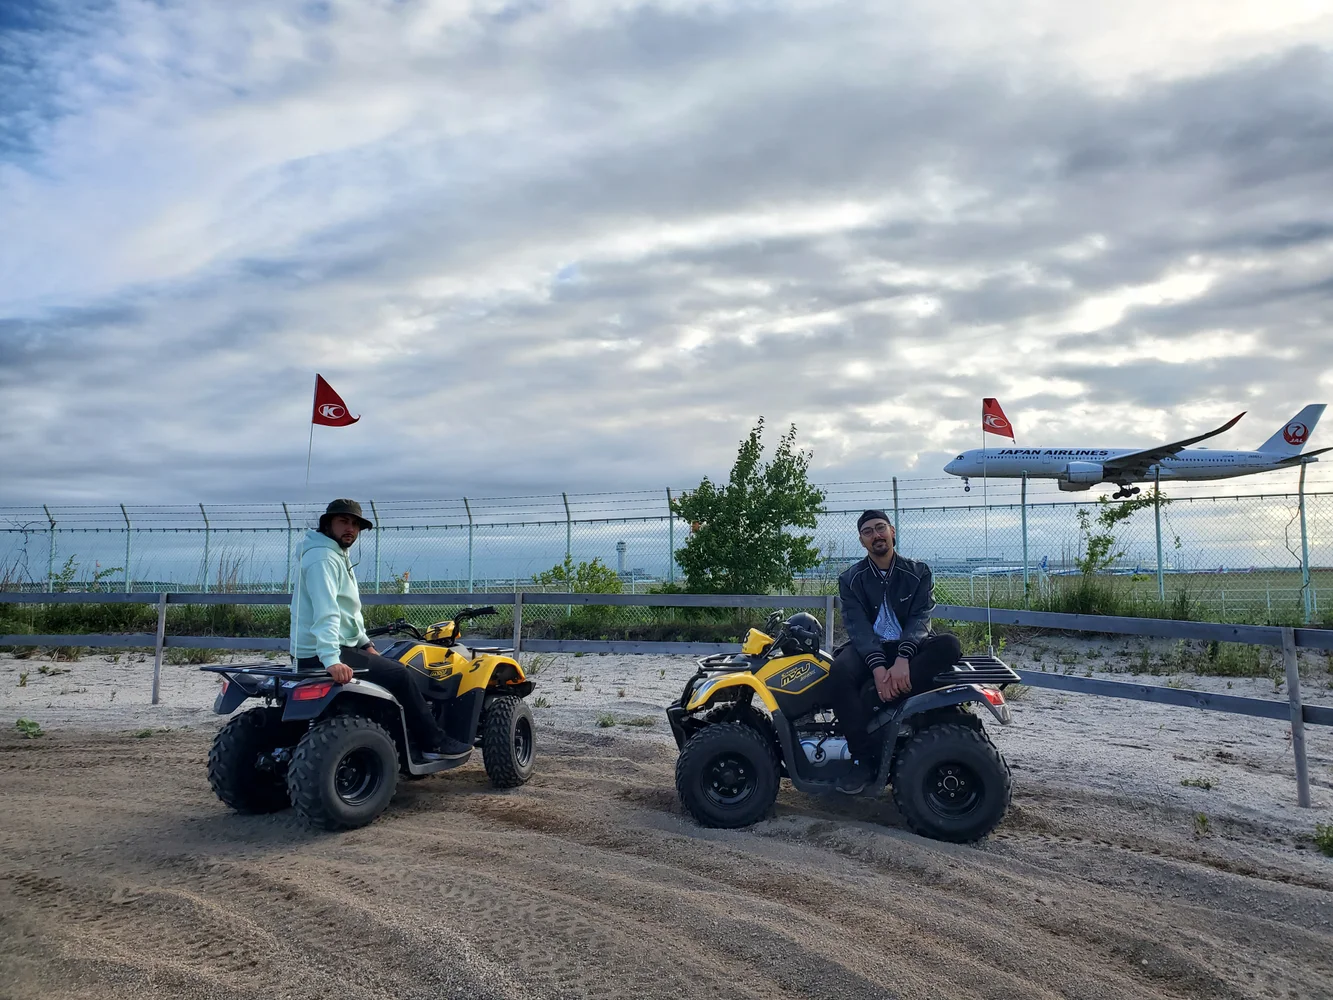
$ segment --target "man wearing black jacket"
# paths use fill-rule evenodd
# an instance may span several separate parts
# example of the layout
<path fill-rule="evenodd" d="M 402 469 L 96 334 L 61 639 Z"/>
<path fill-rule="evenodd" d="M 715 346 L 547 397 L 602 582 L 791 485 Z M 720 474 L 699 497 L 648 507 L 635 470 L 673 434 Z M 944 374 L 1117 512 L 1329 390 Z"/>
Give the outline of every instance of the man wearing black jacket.
<path fill-rule="evenodd" d="M 839 578 L 840 602 L 849 641 L 837 650 L 829 677 L 834 706 L 857 766 L 838 783 L 839 790 L 853 794 L 862 790 L 878 766 L 880 743 L 866 732 L 870 711 L 863 689 L 868 678 L 873 678 L 875 692 L 883 702 L 934 687 L 933 677 L 955 663 L 962 653 L 958 639 L 950 634 L 934 635 L 930 630 L 930 615 L 934 607 L 932 573 L 927 565 L 896 554 L 894 529 L 882 510 L 866 510 L 856 522 L 860 541 L 868 556 L 847 569 Z"/>

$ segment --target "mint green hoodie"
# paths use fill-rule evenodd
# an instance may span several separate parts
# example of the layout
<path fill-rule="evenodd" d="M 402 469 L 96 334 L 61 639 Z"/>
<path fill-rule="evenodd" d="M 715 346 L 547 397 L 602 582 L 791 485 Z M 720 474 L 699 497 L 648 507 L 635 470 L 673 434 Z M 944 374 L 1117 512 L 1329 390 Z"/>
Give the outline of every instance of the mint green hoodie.
<path fill-rule="evenodd" d="M 307 533 L 299 558 L 299 578 L 293 594 L 292 614 L 291 653 L 294 658 L 317 656 L 327 668 L 341 661 L 341 646 L 363 647 L 370 641 L 365 632 L 358 587 L 348 553 L 336 541 L 317 531 L 312 530 Z"/>

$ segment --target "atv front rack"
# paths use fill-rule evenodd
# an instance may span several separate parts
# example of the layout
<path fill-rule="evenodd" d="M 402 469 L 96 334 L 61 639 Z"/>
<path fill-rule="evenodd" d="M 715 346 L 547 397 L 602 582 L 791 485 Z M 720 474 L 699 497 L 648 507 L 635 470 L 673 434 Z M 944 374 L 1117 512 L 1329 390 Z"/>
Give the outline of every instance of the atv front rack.
<path fill-rule="evenodd" d="M 737 652 L 728 652 L 708 655 L 696 661 L 701 672 L 729 672 L 741 670 L 750 670 L 753 666 L 753 661 L 749 655 Z"/>

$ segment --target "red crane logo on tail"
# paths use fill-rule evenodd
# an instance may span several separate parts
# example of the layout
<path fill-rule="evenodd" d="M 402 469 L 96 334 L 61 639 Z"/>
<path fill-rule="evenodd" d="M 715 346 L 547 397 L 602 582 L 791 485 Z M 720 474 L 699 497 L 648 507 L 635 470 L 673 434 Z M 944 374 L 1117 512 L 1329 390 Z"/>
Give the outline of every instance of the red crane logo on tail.
<path fill-rule="evenodd" d="M 1304 445 L 1308 437 L 1309 431 L 1308 427 L 1304 424 L 1300 422 L 1292 422 L 1284 428 L 1283 435 L 1284 439 L 1288 444 L 1296 446 Z"/>

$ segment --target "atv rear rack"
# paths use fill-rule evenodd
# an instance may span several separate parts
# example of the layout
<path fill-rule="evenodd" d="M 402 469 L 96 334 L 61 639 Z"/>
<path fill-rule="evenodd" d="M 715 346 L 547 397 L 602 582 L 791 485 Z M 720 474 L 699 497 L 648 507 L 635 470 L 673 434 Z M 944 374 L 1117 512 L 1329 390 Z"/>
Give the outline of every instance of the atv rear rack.
<path fill-rule="evenodd" d="M 1013 670 L 992 654 L 979 654 L 963 657 L 949 669 L 936 675 L 934 681 L 940 684 L 966 684 L 1003 685 L 1021 682 L 1021 677 Z"/>

